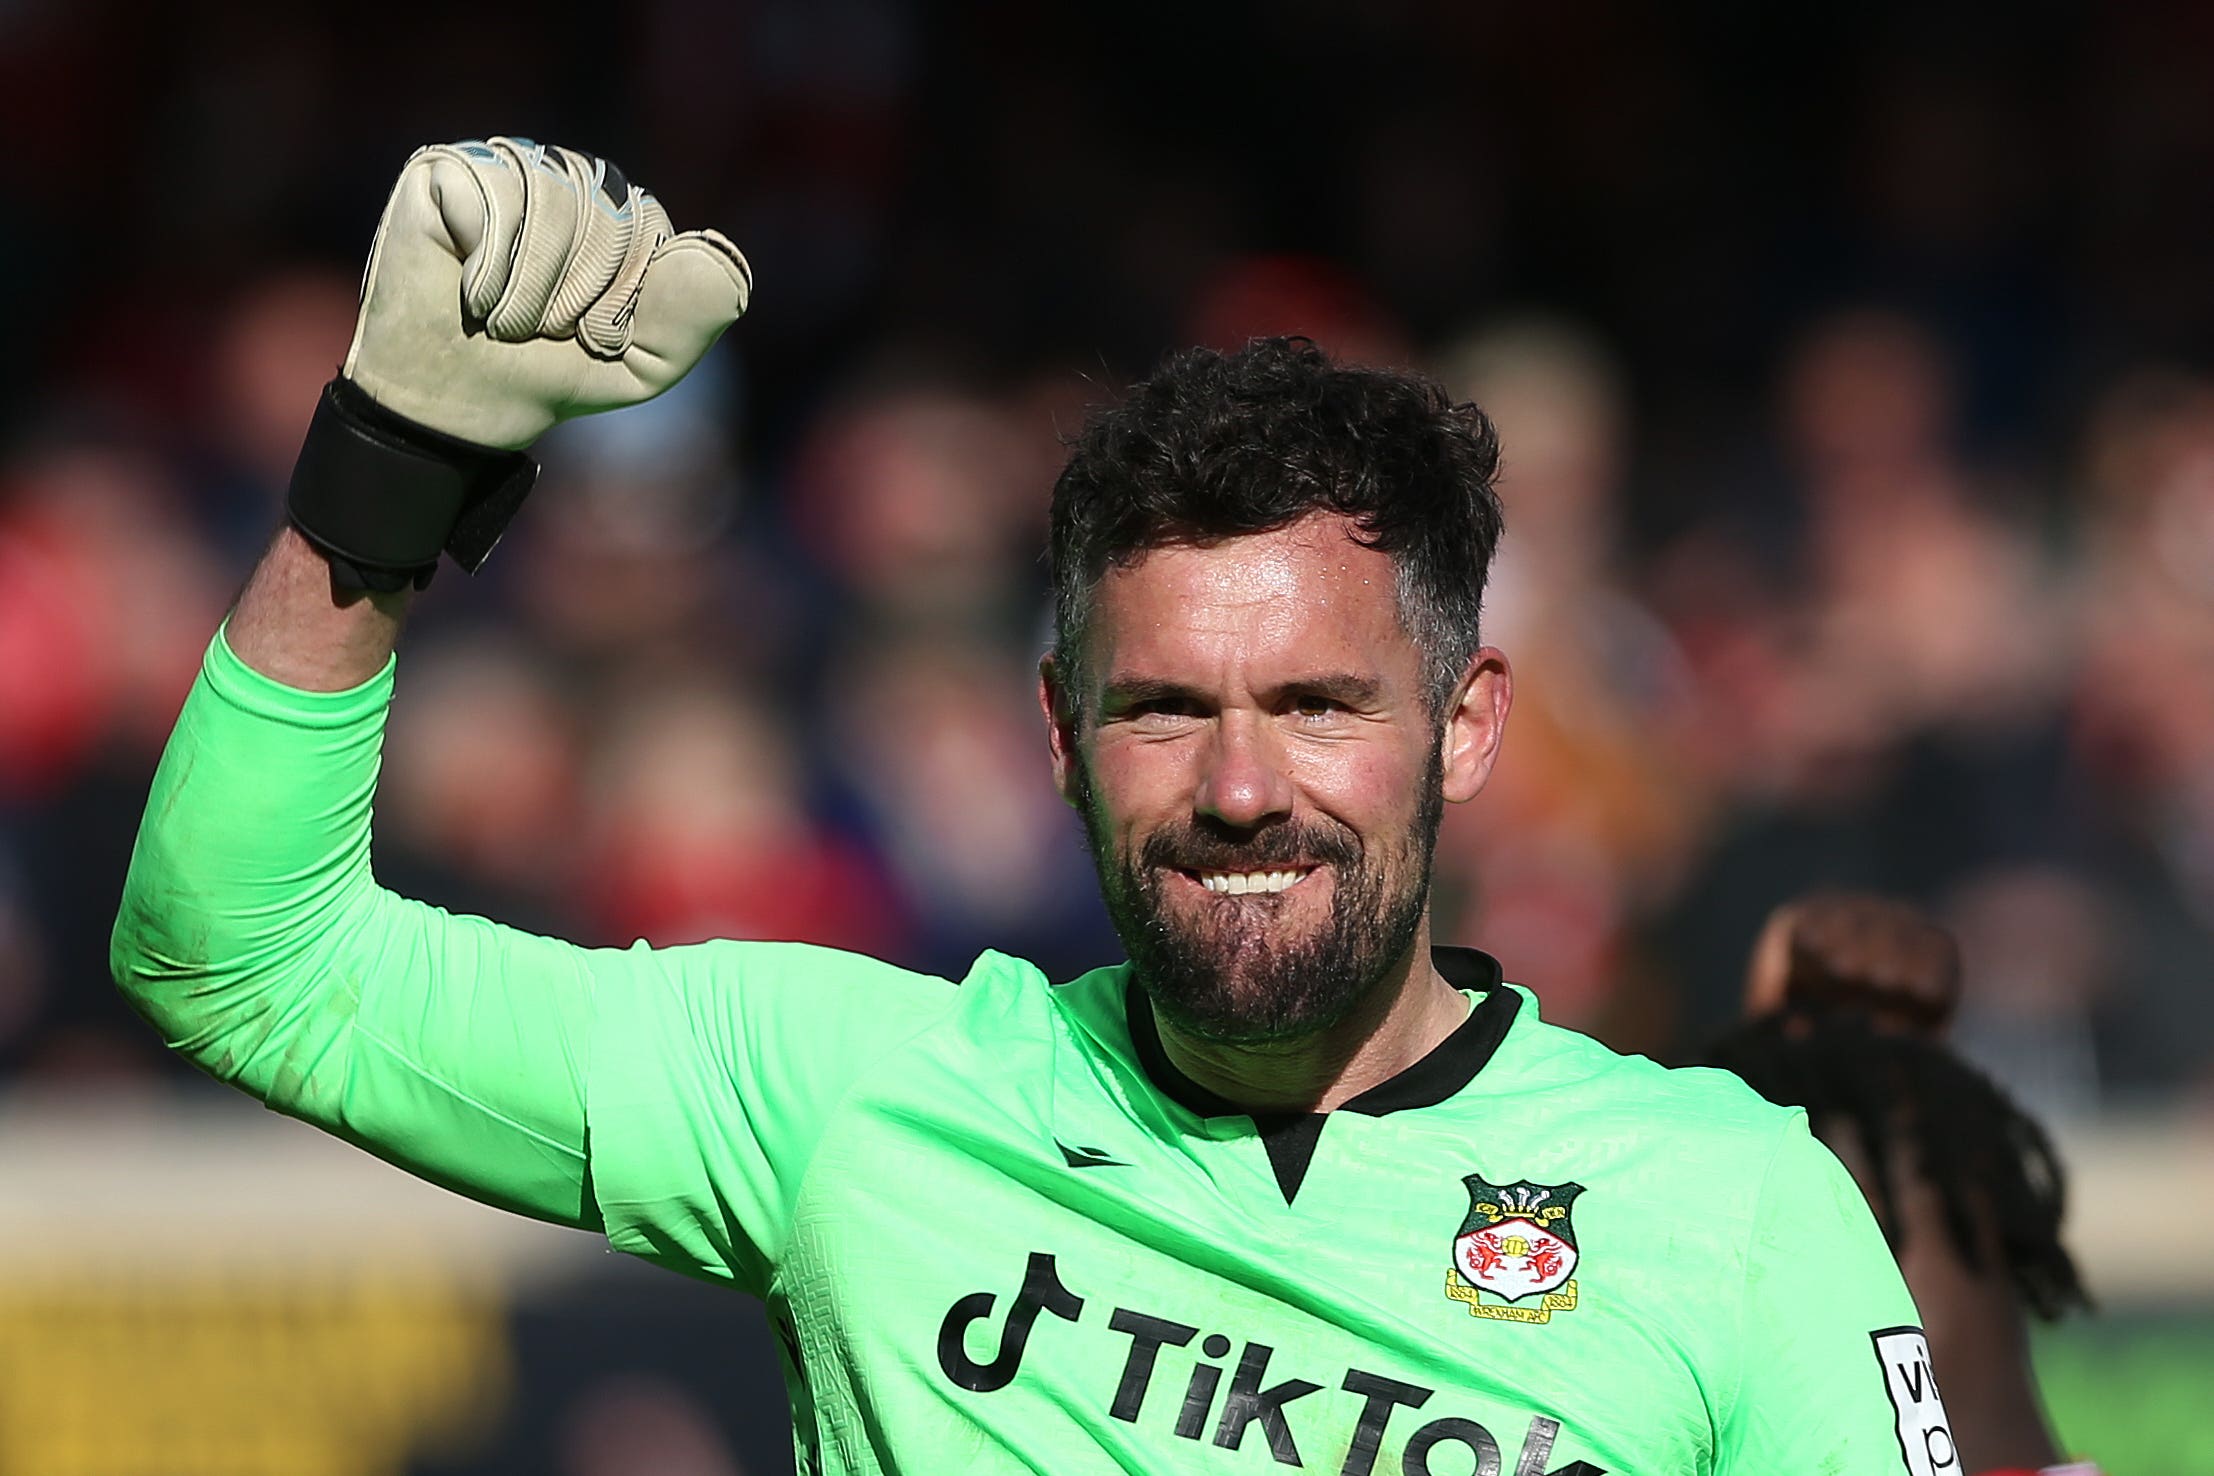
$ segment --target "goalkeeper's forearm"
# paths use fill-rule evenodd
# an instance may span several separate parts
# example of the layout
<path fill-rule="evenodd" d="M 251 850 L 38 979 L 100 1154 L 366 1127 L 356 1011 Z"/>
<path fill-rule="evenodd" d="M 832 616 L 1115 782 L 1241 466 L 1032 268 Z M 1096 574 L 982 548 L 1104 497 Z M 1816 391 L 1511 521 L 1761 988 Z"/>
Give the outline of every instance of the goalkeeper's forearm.
<path fill-rule="evenodd" d="M 246 664 L 285 686 L 312 692 L 337 692 L 357 687 L 377 675 L 389 661 L 414 592 L 409 588 L 383 593 L 342 590 L 335 582 L 327 559 L 289 526 L 281 530 L 249 580 L 226 627 L 231 650 Z"/>

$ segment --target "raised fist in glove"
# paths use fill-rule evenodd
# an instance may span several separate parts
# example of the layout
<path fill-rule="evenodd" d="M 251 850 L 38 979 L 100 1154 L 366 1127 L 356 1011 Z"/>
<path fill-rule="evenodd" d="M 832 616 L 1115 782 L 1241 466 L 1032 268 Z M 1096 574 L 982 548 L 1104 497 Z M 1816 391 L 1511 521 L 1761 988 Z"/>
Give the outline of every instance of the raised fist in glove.
<path fill-rule="evenodd" d="M 635 404 L 659 394 L 682 377 L 747 306 L 752 274 L 738 249 L 712 229 L 676 234 L 662 205 L 601 159 L 525 140 L 499 138 L 420 148 L 404 167 L 383 214 L 364 279 L 361 311 L 343 375 L 389 411 L 487 448 L 522 449 L 563 418 Z"/>
<path fill-rule="evenodd" d="M 496 138 L 420 148 L 404 167 L 379 224 L 364 280 L 358 325 L 339 379 L 329 387 L 296 469 L 288 507 L 294 524 L 328 556 L 344 582 L 375 589 L 426 582 L 442 546 L 471 570 L 481 562 L 527 491 L 537 469 L 519 452 L 562 419 L 642 402 L 673 386 L 747 307 L 752 274 L 739 250 L 712 229 L 677 233 L 659 202 L 600 159 L 518 138 Z"/>

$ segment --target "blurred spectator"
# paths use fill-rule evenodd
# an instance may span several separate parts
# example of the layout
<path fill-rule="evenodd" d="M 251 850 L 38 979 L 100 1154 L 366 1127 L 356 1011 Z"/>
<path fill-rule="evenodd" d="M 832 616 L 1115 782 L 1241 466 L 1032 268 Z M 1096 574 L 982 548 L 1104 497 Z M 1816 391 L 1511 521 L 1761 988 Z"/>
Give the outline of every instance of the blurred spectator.
<path fill-rule="evenodd" d="M 1336 360 L 1359 364 L 1401 365 L 1410 357 L 1404 334 L 1356 279 L 1327 261 L 1295 256 L 1262 256 L 1232 260 L 1202 286 L 1186 320 L 1184 336 L 1191 342 L 1224 350 L 1236 349 L 1251 338 L 1294 335 L 1311 338 Z"/>
<path fill-rule="evenodd" d="M 546 666 L 504 637 L 453 638 L 411 655 L 389 722 L 377 815 L 377 868 L 380 882 L 402 893 L 537 931 L 560 933 L 573 925 L 556 904 L 575 879 L 580 754 L 576 723 Z"/>
<path fill-rule="evenodd" d="M 38 790 L 66 780 L 74 767 L 89 760 L 110 734 L 155 753 L 196 671 L 199 653 L 222 610 L 225 577 L 190 517 L 181 488 L 168 466 L 151 455 L 88 442 L 45 446 L 16 464 L 8 501 L 0 506 L 0 575 L 0 629 L 0 778 L 0 789 Z"/>
<path fill-rule="evenodd" d="M 2053 866 L 1996 867 L 1967 879 L 1947 898 L 1946 917 L 1958 934 L 1971 979 L 1956 1034 L 1962 1052 L 2003 1080 L 2039 1116 L 2069 1123 L 2089 1117 L 2109 1092 L 2099 1038 L 2106 1022 L 2116 1021 L 2127 1036 L 2139 1036 L 2154 1020 L 2130 1021 L 2148 1003 L 2137 990 L 2117 989 L 2119 937 L 2107 896 L 2084 876 Z"/>
<path fill-rule="evenodd" d="M 652 1471 L 658 1476 L 746 1476 L 746 1471 L 705 1409 L 685 1389 L 643 1376 L 607 1381 L 587 1391 L 564 1422 L 559 1443 L 562 1476 L 629 1476 L 638 1471 Z"/>
<path fill-rule="evenodd" d="M 19 1043 L 38 1022 L 48 989 L 45 961 L 41 954 L 42 930 L 28 910 L 28 890 L 20 861 L 4 844 L 0 844 L 0 1063 L 17 1061 Z"/>
<path fill-rule="evenodd" d="M 1067 978 L 1122 956 L 1102 907 L 1078 822 L 1052 785 L 1031 674 L 1018 647 L 887 634 L 853 648 L 832 672 L 829 720 L 835 764 L 862 807 L 866 826 L 890 867 L 917 928 L 914 956 L 925 965 L 958 978 L 987 947 L 1032 960 L 1054 979 Z"/>
<path fill-rule="evenodd" d="M 52 507 L 34 494 L 17 493 L 12 505 L 0 506 L 0 695 L 0 794 L 24 799 L 59 787 L 87 746 L 94 741 L 104 717 L 99 666 L 103 654 L 94 647 L 91 575 L 84 567 L 87 553 Z"/>
<path fill-rule="evenodd" d="M 1894 314 L 1855 311 L 1813 323 L 1782 369 L 1778 432 L 1781 476 L 1770 498 L 1785 498 L 1798 527 L 1779 544 L 1789 519 L 1695 532 L 1678 548 L 1659 585 L 1702 687 L 1696 752 L 1724 790 L 1725 807 L 1663 935 L 1668 955 L 1691 987 L 1685 1030 L 1696 1035 L 1727 1017 L 1731 952 L 1770 906 L 1797 892 L 1829 885 L 1889 889 L 1934 907 L 1986 877 L 2019 868 L 2058 869 L 2053 886 L 2085 885 L 2070 869 L 2081 850 L 2069 793 L 2062 710 L 2073 645 L 2071 610 L 2016 507 L 1963 453 L 1955 378 L 1945 351 L 1926 328 Z M 2083 975 L 2062 985 L 2080 1003 L 2096 982 Z"/>
<path fill-rule="evenodd" d="M 2088 632 L 2072 713 L 2074 746 L 2086 783 L 2083 800 L 2103 868 L 2112 879 L 2114 971 L 2126 983 L 2105 1023 L 2100 1045 L 2125 1081 L 2189 1092 L 2214 1107 L 2214 1005 L 2206 985 L 2214 959 L 2214 576 L 2214 382 L 2198 376 L 2148 372 L 2123 379 L 2094 409 L 2085 452 L 2085 565 L 2079 594 Z"/>
<path fill-rule="evenodd" d="M 223 608 L 223 576 L 188 512 L 170 469 L 155 457 L 97 443 L 59 443 L 19 457 L 0 513 L 0 859 L 0 914 L 36 926 L 36 936 L 0 946 L 0 968 L 14 963 L 23 971 L 0 986 L 14 1029 L 0 1028 L 0 1066 L 50 1082 L 147 1077 L 166 1068 L 164 1054 L 107 986 L 106 941 L 151 767 Z"/>
<path fill-rule="evenodd" d="M 289 480 L 292 464 L 324 383 L 336 373 L 349 352 L 358 302 L 357 283 L 337 270 L 296 269 L 250 285 L 229 308 L 210 366 L 215 386 L 215 423 L 225 443 L 222 449 L 269 495 L 261 510 L 266 515 Z"/>
<path fill-rule="evenodd" d="M 1957 385 L 1943 349 L 1920 324 L 1884 313 L 1853 313 L 1819 324 L 1801 341 L 1783 382 L 1783 432 L 1809 520 L 1802 569 L 1810 599 L 1809 678 L 1842 694 L 1858 720 L 1892 732 L 1945 725 L 1986 731 L 2033 725 L 2050 712 L 2069 665 L 2066 608 L 2043 592 L 2052 582 L 2025 527 L 1961 453 Z"/>
<path fill-rule="evenodd" d="M 1046 493 L 1024 438 L 1004 407 L 977 394 L 929 383 L 861 384 L 826 409 L 797 455 L 790 490 L 792 514 L 807 551 L 834 576 L 855 620 L 899 623 L 920 621 L 955 632 L 1023 628 L 1042 588 L 1033 536 Z"/>
<path fill-rule="evenodd" d="M 1505 447 L 1499 486 L 1509 529 L 1486 598 L 1486 639 L 1507 651 L 1517 677 L 1512 733 L 1480 806 L 1452 816 L 1442 832 L 1439 871 L 1446 894 L 1465 893 L 1453 936 L 1480 937 L 1541 993 L 1552 1019 L 1601 1030 L 1618 1043 L 1653 1048 L 1666 1040 L 1665 1004 L 1633 947 L 1633 928 L 1671 885 L 1705 801 L 1675 747 L 1688 695 L 1681 655 L 1623 578 L 1621 508 L 1631 430 L 1618 370 L 1593 338 L 1564 325 L 1529 320 L 1488 331 L 1448 348 L 1439 365 L 1450 393 L 1487 409 Z"/>
<path fill-rule="evenodd" d="M 899 956 L 906 929 L 885 879 L 865 852 L 820 826 L 808 812 L 806 778 L 791 733 L 763 708 L 704 673 L 690 680 L 658 678 L 613 691 L 588 778 L 580 901 L 601 941 L 676 944 L 721 937 L 833 943 L 886 957 Z"/>
<path fill-rule="evenodd" d="M 738 442 L 729 405 L 739 389 L 731 350 L 721 346 L 671 392 L 621 415 L 593 417 L 558 427 L 543 446 L 548 472 L 482 580 L 455 579 L 458 598 L 489 606 L 511 597 L 539 638 L 586 680 L 656 662 L 681 667 L 710 654 L 753 669 L 773 659 L 785 592 L 754 549 L 735 547 L 730 536 L 743 511 Z"/>

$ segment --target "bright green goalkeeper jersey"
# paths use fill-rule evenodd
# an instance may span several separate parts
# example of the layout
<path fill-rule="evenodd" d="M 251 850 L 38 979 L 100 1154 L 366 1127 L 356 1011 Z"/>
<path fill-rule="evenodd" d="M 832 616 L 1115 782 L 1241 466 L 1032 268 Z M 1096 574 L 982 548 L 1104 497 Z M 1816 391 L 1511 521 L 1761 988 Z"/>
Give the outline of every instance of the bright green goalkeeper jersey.
<path fill-rule="evenodd" d="M 1257 1119 L 1210 1097 L 1168 1063 L 1126 965 L 1052 986 L 1030 964 L 989 953 L 957 984 L 832 950 L 761 942 L 589 951 L 390 895 L 370 875 L 370 812 L 392 670 L 350 693 L 302 694 L 253 673 L 217 637 L 157 775 L 114 937 L 116 977 L 174 1047 L 255 1096 L 468 1195 L 545 1219 L 603 1230 L 616 1248 L 763 1296 L 782 1339 L 800 1469 L 809 1472 L 1245 1472 L 1297 1468 L 1347 1476 L 1852 1475 L 1956 1470 L 1913 1306 L 1858 1190 L 1796 1112 L 1770 1107 L 1725 1074 L 1665 1070 L 1554 1026 L 1479 953 L 1440 949 L 1438 966 L 1471 1000 L 1467 1021 L 1425 1060 L 1331 1115 Z"/>

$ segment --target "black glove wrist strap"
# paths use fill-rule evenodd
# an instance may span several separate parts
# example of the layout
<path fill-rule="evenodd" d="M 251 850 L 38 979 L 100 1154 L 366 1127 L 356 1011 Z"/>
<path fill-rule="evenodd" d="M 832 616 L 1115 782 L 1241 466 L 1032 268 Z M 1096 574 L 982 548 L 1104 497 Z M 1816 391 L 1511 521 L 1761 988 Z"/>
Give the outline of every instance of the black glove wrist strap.
<path fill-rule="evenodd" d="M 340 587 L 385 591 L 428 585 L 442 548 L 472 574 L 482 565 L 535 482 L 539 467 L 526 453 L 489 449 L 439 432 L 389 411 L 341 375 L 327 384 L 296 463 L 286 503 L 292 525 L 327 557 Z"/>

